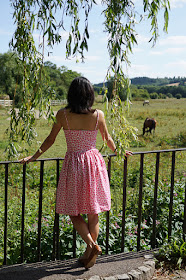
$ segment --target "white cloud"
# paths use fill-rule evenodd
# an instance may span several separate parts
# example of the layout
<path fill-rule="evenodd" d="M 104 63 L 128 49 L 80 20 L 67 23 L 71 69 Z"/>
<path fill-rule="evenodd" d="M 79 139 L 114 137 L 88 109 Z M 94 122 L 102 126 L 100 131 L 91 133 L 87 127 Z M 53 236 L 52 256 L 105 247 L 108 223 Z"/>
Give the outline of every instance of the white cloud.
<path fill-rule="evenodd" d="M 186 36 L 170 36 L 164 39 L 160 39 L 159 41 L 159 45 L 170 45 L 168 46 L 173 45 L 186 45 Z"/>
<path fill-rule="evenodd" d="M 2 34 L 2 36 L 6 35 L 11 36 L 13 35 L 12 32 L 9 32 L 5 30 L 1 29 L 0 30 L 0 37 Z"/>
<path fill-rule="evenodd" d="M 161 51 L 157 51 L 153 50 L 148 53 L 151 55 L 162 55 L 166 54 L 177 55 L 183 53 L 185 53 L 186 52 L 186 48 L 182 47 L 183 48 L 168 48 Z"/>
<path fill-rule="evenodd" d="M 171 8 L 179 8 L 183 7 L 184 4 L 186 4 L 186 0 L 170 0 L 170 4 Z"/>
<path fill-rule="evenodd" d="M 185 76 L 186 68 L 186 61 L 180 60 L 179 61 L 171 62 L 168 63 L 164 65 L 164 70 L 163 72 L 165 76 L 180 76 L 184 77 Z"/>
<path fill-rule="evenodd" d="M 156 56 L 163 55 L 164 54 L 164 50 L 162 51 L 153 51 L 155 50 L 151 51 L 150 50 L 149 55 L 158 55 Z"/>
<path fill-rule="evenodd" d="M 186 0 L 170 0 L 170 7 L 173 8 L 182 8 L 185 3 L 186 5 Z M 133 1 L 135 4 L 136 5 L 142 6 L 143 7 L 142 1 L 140 0 L 133 0 Z"/>
<path fill-rule="evenodd" d="M 147 76 L 147 73 L 150 73 L 150 67 L 149 65 L 139 64 L 132 64 L 131 67 L 130 66 L 127 70 L 127 74 L 131 77 Z"/>
<path fill-rule="evenodd" d="M 131 50 L 133 50 L 133 54 L 135 55 L 135 53 L 140 53 L 144 51 L 143 49 L 138 47 L 135 47 Z"/>
<path fill-rule="evenodd" d="M 169 67 L 172 67 L 186 71 L 186 61 L 180 60 L 178 61 L 172 62 L 165 64 Z"/>
<path fill-rule="evenodd" d="M 102 0 L 95 0 L 96 4 L 98 5 L 102 5 Z"/>
<path fill-rule="evenodd" d="M 62 56 L 52 55 L 49 57 L 49 61 L 50 60 L 57 64 L 62 63 L 68 63 L 66 62 L 72 63 L 70 62 L 74 63 L 76 62 L 76 58 L 68 59 L 65 58 L 65 55 Z M 92 62 L 101 61 L 102 59 L 102 57 L 101 56 L 91 55 L 93 56 L 89 55 L 86 55 L 85 58 L 85 62 Z"/>
<path fill-rule="evenodd" d="M 136 36 L 138 44 L 147 43 L 149 42 L 150 38 L 144 35 L 139 34 Z"/>

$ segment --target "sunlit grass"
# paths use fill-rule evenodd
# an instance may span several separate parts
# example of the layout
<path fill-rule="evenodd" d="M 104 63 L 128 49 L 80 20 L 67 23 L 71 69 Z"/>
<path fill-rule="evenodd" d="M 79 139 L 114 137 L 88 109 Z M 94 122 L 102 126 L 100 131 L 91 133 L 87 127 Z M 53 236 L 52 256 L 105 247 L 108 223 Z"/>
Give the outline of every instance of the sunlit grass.
<path fill-rule="evenodd" d="M 150 105 L 143 106 L 143 101 L 133 101 L 131 106 L 129 112 L 126 112 L 126 117 L 132 126 L 137 127 L 139 141 L 131 144 L 131 151 L 166 149 L 181 146 L 186 146 L 186 122 L 185 117 L 186 99 L 171 99 L 161 100 L 150 100 Z M 0 108 L 0 160 L 6 160 L 5 156 L 3 153 L 7 144 L 8 136 L 4 134 L 9 125 L 9 119 L 8 109 Z M 41 119 L 36 121 L 36 129 L 38 134 L 37 141 L 34 141 L 32 146 L 28 148 L 31 154 L 38 148 L 40 144 L 48 135 L 52 127 L 52 123 L 48 123 L 46 119 Z M 56 139 L 55 144 L 41 157 L 62 157 L 65 155 L 66 149 L 65 137 L 62 129 Z M 152 117 L 156 119 L 157 123 L 155 134 L 142 136 L 143 123 L 146 117 Z M 105 104 L 100 102 L 95 104 L 94 107 L 105 111 Z M 102 141 L 100 133 L 98 133 L 97 148 L 102 147 Z M 56 112 L 61 106 L 56 106 L 52 108 Z M 110 132 L 112 128 L 108 127 Z"/>

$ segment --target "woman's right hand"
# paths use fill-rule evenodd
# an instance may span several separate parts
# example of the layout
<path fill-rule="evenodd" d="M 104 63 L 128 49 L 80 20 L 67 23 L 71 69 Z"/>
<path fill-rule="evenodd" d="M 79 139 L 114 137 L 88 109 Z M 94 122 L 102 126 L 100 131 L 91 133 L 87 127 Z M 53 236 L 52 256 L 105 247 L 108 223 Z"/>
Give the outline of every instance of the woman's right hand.
<path fill-rule="evenodd" d="M 31 162 L 35 160 L 33 156 L 29 156 L 27 157 L 26 157 L 22 159 L 19 160 L 20 163 L 23 164 Z"/>

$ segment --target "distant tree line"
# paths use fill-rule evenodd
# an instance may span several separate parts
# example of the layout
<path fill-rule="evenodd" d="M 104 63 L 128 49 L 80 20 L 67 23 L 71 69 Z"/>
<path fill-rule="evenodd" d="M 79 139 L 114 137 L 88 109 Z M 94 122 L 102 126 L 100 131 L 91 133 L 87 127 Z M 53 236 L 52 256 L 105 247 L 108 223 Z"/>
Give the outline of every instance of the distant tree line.
<path fill-rule="evenodd" d="M 181 77 L 175 78 L 176 77 L 170 78 L 158 78 L 156 79 L 145 77 L 137 78 L 135 78 L 131 79 L 131 87 L 130 85 L 131 99 L 133 100 L 156 99 L 176 98 L 178 99 L 182 98 L 186 98 L 186 78 L 179 78 Z M 114 79 L 112 77 L 105 85 L 107 88 L 107 96 L 109 100 L 112 96 L 113 84 Z M 119 95 L 122 101 L 126 99 L 126 89 L 124 88 L 119 91 Z M 99 84 L 94 85 L 97 92 L 103 94 L 100 89 L 103 87 L 103 83 L 99 83 Z M 169 84 L 174 84 L 176 83 L 178 84 L 174 86 Z"/>
<path fill-rule="evenodd" d="M 146 77 L 139 77 L 131 79 L 131 84 L 130 88 L 132 100 L 137 100 L 165 98 L 186 98 L 186 78 L 159 78 L 155 79 Z M 9 52 L 0 55 L 0 99 L 3 96 L 9 96 L 10 99 L 15 100 L 16 106 L 21 102 L 19 93 L 21 89 L 21 83 L 23 83 L 23 68 L 19 62 L 18 58 L 15 53 Z M 53 92 L 52 99 L 66 99 L 68 89 L 71 82 L 74 78 L 81 75 L 81 74 L 75 71 L 69 70 L 65 66 L 57 67 L 57 65 L 49 61 L 44 63 L 43 71 L 47 77 L 47 86 Z M 112 78 L 104 85 L 107 89 L 107 96 L 110 101 L 112 97 L 114 78 Z M 103 83 L 99 83 L 94 85 L 94 89 L 96 94 L 104 94 L 103 89 Z M 123 87 L 118 91 L 121 100 L 125 100 L 127 95 L 127 88 Z M 168 86 L 166 85 L 171 84 L 178 83 L 180 84 L 177 86 Z"/>
<path fill-rule="evenodd" d="M 176 79 L 176 77 L 170 78 L 167 77 L 163 78 L 158 78 L 140 77 L 136 77 L 131 79 L 131 84 L 136 85 L 145 85 L 160 86 L 164 86 L 170 84 L 179 83 L 179 85 L 184 85 L 186 82 L 186 77 L 182 77 L 178 76 Z"/>
<path fill-rule="evenodd" d="M 17 106 L 21 102 L 19 93 L 21 89 L 21 83 L 23 83 L 23 68 L 19 62 L 18 58 L 15 53 L 9 52 L 0 55 L 0 98 L 7 96 L 11 99 L 15 101 Z M 47 77 L 47 87 L 50 87 L 53 93 L 52 98 L 55 99 L 66 99 L 68 89 L 71 82 L 74 78 L 81 75 L 81 74 L 71 70 L 68 70 L 66 66 L 57 67 L 57 65 L 49 61 L 44 63 L 43 71 Z"/>

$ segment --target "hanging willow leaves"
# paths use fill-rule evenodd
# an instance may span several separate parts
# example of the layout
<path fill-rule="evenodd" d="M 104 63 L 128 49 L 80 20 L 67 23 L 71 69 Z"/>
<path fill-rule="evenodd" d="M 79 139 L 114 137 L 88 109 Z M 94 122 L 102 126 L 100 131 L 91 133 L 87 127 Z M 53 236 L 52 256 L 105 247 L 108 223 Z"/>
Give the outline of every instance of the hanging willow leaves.
<path fill-rule="evenodd" d="M 17 61 L 23 69 L 23 78 L 19 93 L 21 103 L 18 111 L 12 108 L 10 126 L 8 130 L 9 136 L 9 144 L 7 148 L 9 155 L 14 155 L 19 149 L 17 143 L 22 142 L 31 144 L 36 135 L 34 127 L 35 123 L 35 117 L 34 110 L 39 107 L 40 115 L 47 109 L 48 118 L 54 118 L 49 101 L 53 95 L 47 81 L 47 76 L 44 71 L 43 64 L 45 52 L 50 53 L 51 48 L 56 44 L 64 43 L 63 34 L 69 33 L 66 42 L 66 57 L 72 56 L 83 61 L 85 56 L 84 52 L 88 50 L 89 29 L 88 20 L 92 7 L 97 4 L 95 0 L 19 0 L 10 0 L 13 10 L 13 16 L 16 28 L 10 43 L 12 50 L 16 53 Z M 153 1 L 143 0 L 144 13 L 140 14 L 136 9 L 135 2 L 127 0 L 101 0 L 102 12 L 105 18 L 104 23 L 103 22 L 105 31 L 108 35 L 108 42 L 107 46 L 110 59 L 110 65 L 106 74 L 107 80 L 114 76 L 113 96 L 110 107 L 111 116 L 114 120 L 118 115 L 119 131 L 114 130 L 113 133 L 116 138 L 117 146 L 123 149 L 128 146 L 127 137 L 123 139 L 122 126 L 127 132 L 129 127 L 131 129 L 129 134 L 133 134 L 133 129 L 122 116 L 123 112 L 122 105 L 118 98 L 119 90 L 125 90 L 127 94 L 126 100 L 129 101 L 130 95 L 129 82 L 126 78 L 122 68 L 123 63 L 129 64 L 128 55 L 132 50 L 134 44 L 137 44 L 136 24 L 147 17 L 151 24 L 151 32 L 152 36 L 151 41 L 155 44 L 158 37 L 158 16 L 160 12 L 164 11 L 164 31 L 167 32 L 168 24 L 168 13 L 170 6 L 168 0 L 157 0 Z M 38 43 L 36 38 L 40 38 Z"/>

